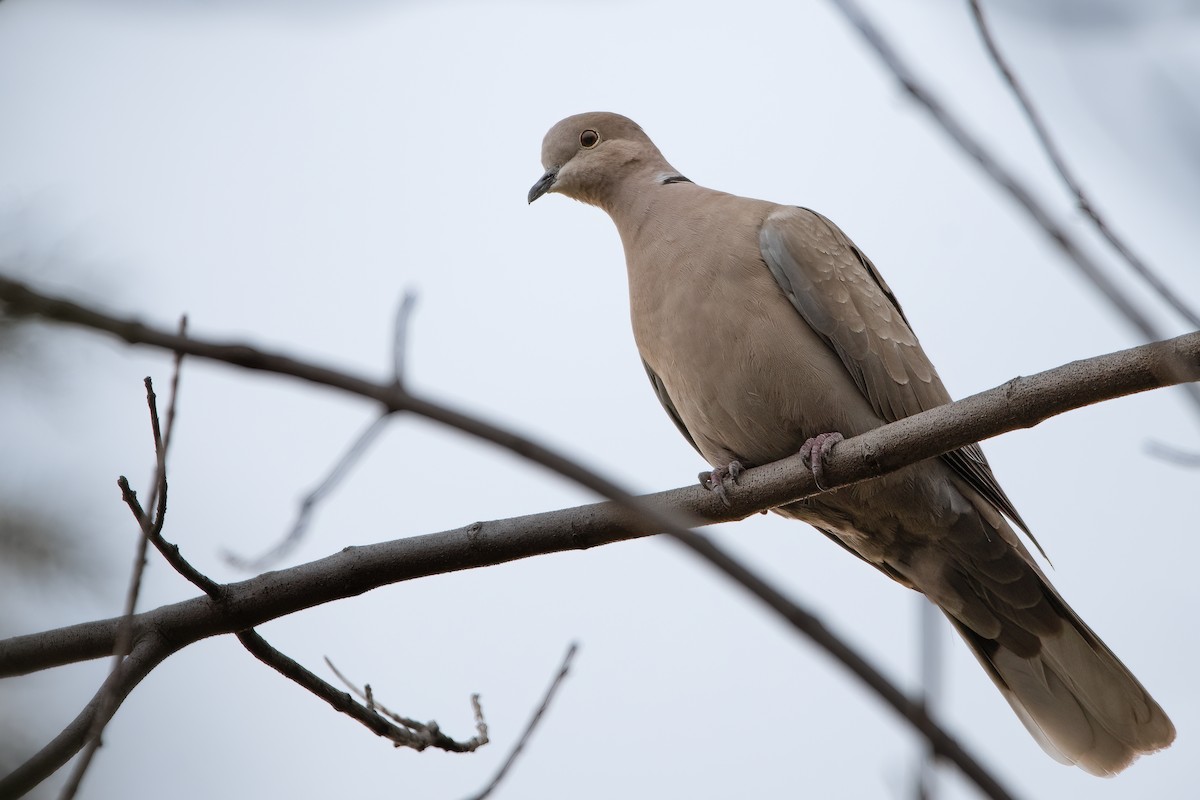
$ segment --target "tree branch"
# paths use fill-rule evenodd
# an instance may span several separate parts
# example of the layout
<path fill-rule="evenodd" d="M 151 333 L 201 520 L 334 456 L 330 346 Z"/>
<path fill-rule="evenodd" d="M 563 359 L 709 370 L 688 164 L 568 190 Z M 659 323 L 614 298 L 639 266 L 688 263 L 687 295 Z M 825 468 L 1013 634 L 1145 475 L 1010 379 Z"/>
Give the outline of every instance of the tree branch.
<path fill-rule="evenodd" d="M 419 751 L 431 746 L 453 752 L 470 752 L 487 743 L 486 731 L 477 697 L 473 697 L 472 702 L 476 713 L 479 735 L 466 742 L 458 742 L 443 734 L 433 725 L 415 723 L 404 728 L 391 724 L 372 708 L 360 705 L 344 692 L 340 691 L 273 646 L 252 628 L 235 634 L 241 644 L 260 661 L 328 703 L 331 707 L 353 718 L 378 735 L 388 739 L 398 746 L 407 746 Z M 159 521 L 152 525 L 123 475 L 118 481 L 125 501 L 139 524 L 146 532 L 146 537 L 173 568 L 218 604 L 225 602 L 224 586 L 217 583 L 194 567 L 181 553 L 179 547 L 169 542 L 162 536 L 161 514 L 165 507 L 160 508 Z"/>
<path fill-rule="evenodd" d="M 470 525 L 452 530 L 345 549 L 322 559 L 226 585 L 222 604 L 202 596 L 133 616 L 135 638 L 154 627 L 174 641 L 192 642 L 209 636 L 230 633 L 331 601 L 356 596 L 379 586 L 557 552 L 579 550 L 653 535 L 660 530 L 618 503 L 606 502 Z M 1180 375 L 1167 373 L 1167 362 L 1183 363 L 1188 379 L 1200 379 L 1200 332 L 1064 365 L 892 423 L 840 443 L 827 458 L 826 474 L 833 488 L 865 480 L 982 439 L 1034 425 L 1058 414 L 1106 400 L 1169 385 Z M 642 504 L 685 514 L 697 525 L 732 521 L 818 493 L 798 455 L 744 472 L 728 507 L 701 486 L 690 486 L 643 496 Z M 0 678 L 109 655 L 114 645 L 119 618 L 93 621 L 0 641 Z"/>
<path fill-rule="evenodd" d="M 146 517 L 137 504 L 136 496 L 123 475 L 118 481 L 123 497 L 132 502 L 140 532 L 124 610 L 115 647 L 110 676 L 118 671 L 132 647 L 131 621 L 136 609 L 146 565 L 148 544 L 155 537 L 160 535 L 164 523 L 167 503 L 166 457 L 170 431 L 175 415 L 175 408 L 182 357 L 176 354 L 168 411 L 168 422 L 165 436 L 161 425 L 152 380 L 148 375 L 144 380 L 154 442 L 156 461 L 153 477 L 150 506 L 157 504 L 157 512 L 153 520 Z M 107 681 L 108 691 L 101 691 L 98 704 L 83 752 L 77 761 L 60 796 L 60 800 L 71 800 L 75 797 L 95 755 L 102 742 L 103 731 L 122 701 L 115 696 L 117 685 Z M 181 322 L 179 331 L 181 335 L 186 333 L 186 316 Z"/>
<path fill-rule="evenodd" d="M 595 541 L 583 539 L 579 515 L 559 512 L 518 519 L 514 536 L 494 537 L 481 548 L 482 524 L 460 531 L 351 550 L 309 565 L 270 574 L 227 587 L 219 608 L 207 597 L 159 609 L 134 620 L 191 642 L 213 634 L 243 630 L 268 619 L 418 575 L 412 571 L 422 560 L 405 554 L 400 563 L 388 559 L 390 548 L 406 549 L 416 543 L 436 546 L 430 574 L 665 531 L 731 577 L 792 624 L 835 655 L 928 738 L 934 750 L 953 761 L 991 797 L 1008 797 L 1007 793 L 915 704 L 836 638 L 815 619 L 699 535 L 682 528 L 676 521 L 680 511 L 699 511 L 709 522 L 735 518 L 817 493 L 812 478 L 796 457 L 748 473 L 731 509 L 716 508 L 720 501 L 696 487 L 657 497 L 669 503 L 651 504 L 535 442 L 413 395 L 396 384 L 381 384 L 242 345 L 222 345 L 169 334 L 134 321 L 122 320 L 34 292 L 7 279 L 0 279 L 0 299 L 19 312 L 36 313 L 112 332 L 130 340 L 339 388 L 381 402 L 387 411 L 407 410 L 505 446 L 618 502 L 586 509 L 613 515 L 595 529 Z M 894 423 L 841 444 L 829 460 L 829 488 L 855 483 L 1003 431 L 1032 425 L 1053 414 L 1117 396 L 1200 376 L 1200 333 L 1070 365 L 1027 379 L 1017 379 L 998 389 Z M 39 637 L 41 646 L 63 638 L 62 630 L 0 642 L 0 673 L 21 663 L 21 653 Z M 83 639 L 106 635 L 107 621 L 75 627 L 76 640 L 72 655 L 54 664 L 78 659 Z M 568 526 L 565 542 L 553 535 L 524 536 L 544 523 Z M 344 574 L 345 560 L 355 561 L 350 576 L 331 580 L 331 571 Z M 455 557 L 445 560 L 447 545 Z"/>
<path fill-rule="evenodd" d="M 19 797 L 32 789 L 48 776 L 60 768 L 84 747 L 96 726 L 102 727 L 137 684 L 166 658 L 185 644 L 173 644 L 151 631 L 141 634 L 132 650 L 110 674 L 89 703 L 63 731 L 34 756 L 8 775 L 0 779 L 0 797 L 6 798 Z"/>
<path fill-rule="evenodd" d="M 222 587 L 220 603 L 204 596 L 133 616 L 135 641 L 158 631 L 176 649 L 208 636 L 239 631 L 278 617 L 395 582 L 508 561 L 546 553 L 578 549 L 649 535 L 658 529 L 624 506 L 612 502 L 474 525 L 451 531 L 348 549 L 324 559 Z M 1066 365 L 892 424 L 842 443 L 830 456 L 826 467 L 832 485 L 841 487 L 992 435 L 1030 425 L 1066 410 L 1168 383 L 1163 365 L 1178 358 L 1194 377 L 1200 377 L 1200 333 Z M 795 456 L 745 473 L 728 509 L 709 492 L 695 486 L 649 496 L 642 501 L 682 513 L 698 514 L 704 524 L 735 519 L 817 493 L 810 474 Z M 107 655 L 115 642 L 121 617 L 0 641 L 0 677 Z M 938 730 L 918 706 L 898 692 L 813 618 L 733 563 L 700 536 L 690 545 L 714 559 L 796 626 L 840 658 L 926 734 Z M 943 734 L 940 746 L 935 734 L 933 747 L 944 755 L 955 752 L 953 741 Z M 998 787 L 990 796 L 1008 796 Z"/>
<path fill-rule="evenodd" d="M 463 742 L 455 740 L 441 732 L 436 723 L 421 723 L 407 720 L 401 725 L 394 724 L 377 710 L 355 701 L 349 693 L 338 689 L 271 645 L 255 631 L 249 630 L 237 633 L 237 638 L 252 655 L 327 703 L 336 710 L 356 720 L 377 735 L 387 739 L 398 747 L 408 747 L 418 751 L 431 747 L 457 753 L 472 752 L 488 742 L 485 736 L 478 736 Z"/>
<path fill-rule="evenodd" d="M 1107 242 L 1148 285 L 1192 327 L 1200 330 L 1200 316 L 1185 303 L 1157 274 L 1144 260 L 1134 253 L 1121 237 L 1116 234 L 1086 196 L 1081 184 L 1072 172 L 1036 108 L 999 49 L 991 32 L 979 0 L 967 0 L 978 32 L 993 63 L 1018 103 L 1050 162 L 1067 188 L 1075 198 L 1078 207 Z"/>

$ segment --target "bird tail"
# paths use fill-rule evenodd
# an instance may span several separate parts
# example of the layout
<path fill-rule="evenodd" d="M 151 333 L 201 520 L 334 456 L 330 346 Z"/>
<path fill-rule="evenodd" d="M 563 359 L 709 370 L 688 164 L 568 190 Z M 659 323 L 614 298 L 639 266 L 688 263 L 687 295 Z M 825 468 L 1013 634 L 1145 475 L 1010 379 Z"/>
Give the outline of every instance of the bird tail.
<path fill-rule="evenodd" d="M 1019 654 L 994 640 L 983 638 L 949 613 L 945 613 L 1035 740 L 1058 762 L 1075 765 L 1096 776 L 1111 777 L 1141 756 L 1169 746 L 1175 738 L 1175 727 L 1143 686 L 1099 638 L 1059 596 L 1043 577 L 1044 589 L 1062 622 L 1057 632 L 1040 635 L 1040 645 L 1033 654 Z"/>

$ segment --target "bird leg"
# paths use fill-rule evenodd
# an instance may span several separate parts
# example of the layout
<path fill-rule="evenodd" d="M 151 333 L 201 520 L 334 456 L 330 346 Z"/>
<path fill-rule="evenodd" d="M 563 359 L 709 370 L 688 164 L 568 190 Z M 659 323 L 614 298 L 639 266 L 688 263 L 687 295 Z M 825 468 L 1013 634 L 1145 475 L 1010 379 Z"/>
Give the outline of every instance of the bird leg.
<path fill-rule="evenodd" d="M 823 485 L 824 469 L 824 462 L 829 453 L 837 443 L 844 441 L 843 435 L 837 432 L 829 432 L 820 434 L 807 440 L 802 446 L 800 453 L 803 463 L 812 471 L 816 485 L 822 491 L 826 490 Z"/>
<path fill-rule="evenodd" d="M 730 506 L 727 490 L 725 486 L 725 481 L 728 477 L 735 485 L 739 476 L 744 472 L 744 468 L 740 461 L 734 460 L 725 465 L 716 467 L 711 472 L 700 472 L 698 478 L 701 486 L 715 493 L 722 501 L 726 507 Z"/>

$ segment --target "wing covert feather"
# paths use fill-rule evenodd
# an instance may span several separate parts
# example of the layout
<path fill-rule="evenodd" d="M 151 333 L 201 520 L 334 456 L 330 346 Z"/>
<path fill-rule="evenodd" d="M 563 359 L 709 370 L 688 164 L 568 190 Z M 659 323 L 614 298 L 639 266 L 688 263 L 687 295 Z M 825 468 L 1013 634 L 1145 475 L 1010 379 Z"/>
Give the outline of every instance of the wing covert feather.
<path fill-rule="evenodd" d="M 951 402 L 951 397 L 919 343 L 897 299 L 872 263 L 834 223 L 816 212 L 800 207 L 782 207 L 767 216 L 760 233 L 760 247 L 764 262 L 797 312 L 839 357 L 853 381 L 882 420 L 890 422 Z M 964 479 L 1025 532 L 1040 552 L 1044 552 L 995 478 L 978 444 L 945 454 L 941 457 Z"/>

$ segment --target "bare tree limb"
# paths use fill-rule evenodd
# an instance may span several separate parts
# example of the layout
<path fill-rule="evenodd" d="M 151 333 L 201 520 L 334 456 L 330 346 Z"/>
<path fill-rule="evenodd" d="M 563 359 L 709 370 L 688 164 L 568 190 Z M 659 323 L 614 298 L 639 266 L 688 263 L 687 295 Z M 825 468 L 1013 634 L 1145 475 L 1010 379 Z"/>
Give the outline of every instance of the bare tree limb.
<path fill-rule="evenodd" d="M 522 752 L 528 741 L 549 707 L 558 689 L 567 676 L 573 659 L 578 649 L 577 643 L 571 643 L 567 650 L 559 670 L 548 687 L 541 703 L 534 712 L 517 742 L 489 783 L 478 793 L 472 796 L 469 800 L 485 800 L 495 789 L 506 775 Z"/>
<path fill-rule="evenodd" d="M 12 307 L 14 293 L 20 302 L 32 300 L 38 314 L 61 314 L 71 321 L 120 332 L 122 337 L 261 370 L 269 370 L 340 388 L 381 401 L 389 411 L 408 410 L 505 446 L 620 502 L 620 525 L 606 526 L 598 532 L 614 541 L 613 527 L 644 526 L 667 531 L 744 586 L 798 629 L 825 645 L 927 737 L 936 751 L 953 761 L 991 797 L 1007 797 L 1007 793 L 915 704 L 841 643 L 818 622 L 700 536 L 677 526 L 672 513 L 638 500 L 610 482 L 531 441 L 414 396 L 395 385 L 387 386 L 239 345 L 219 345 L 166 334 L 143 325 L 120 320 L 62 301 L 34 293 L 5 279 L 0 282 L 0 297 Z M 1012 428 L 1031 425 L 1059 411 L 1200 374 L 1200 334 L 1058 368 L 1033 379 L 1018 379 L 999 389 L 906 419 L 841 444 L 829 459 L 830 488 L 862 480 Z M 218 630 L 249 611 L 252 617 L 290 593 L 282 586 L 271 589 L 255 608 L 234 608 L 235 593 L 261 581 L 283 577 L 294 581 L 311 564 L 229 586 L 223 613 L 193 612 L 206 619 L 184 635 L 200 637 L 247 628 L 255 622 Z M 730 511 L 710 510 L 714 501 L 708 492 L 701 501 L 683 506 L 720 519 L 738 515 L 749 501 L 751 511 L 775 506 L 815 493 L 811 474 L 801 468 L 794 475 L 792 487 L 771 487 L 784 495 L 756 506 L 752 475 L 779 469 L 798 457 L 750 472 Z M 354 574 L 374 579 L 355 591 L 350 580 L 300 581 L 301 605 L 281 614 L 317 604 L 310 592 L 333 585 L 345 597 L 380 585 L 378 574 L 358 567 Z M 1039 389 L 1047 384 L 1061 391 L 1063 376 L 1075 391 L 1067 396 L 1050 394 L 1024 411 L 1032 413 L 1027 419 L 1011 413 L 1029 398 L 1021 391 L 1031 382 Z M 467 530 L 468 558 L 443 570 L 482 566 L 477 549 L 479 525 Z M 887 449 L 889 434 L 910 437 L 904 452 Z M 11 644 L 19 650 L 25 636 L 0 644 L 0 667 L 5 666 Z M 991 414 L 974 413 L 973 403 L 992 395 Z M 940 447 L 931 441 L 967 430 L 971 435 Z M 571 547 L 588 546 L 578 544 L 579 525 L 570 531 Z M 492 563 L 532 554 L 527 552 L 505 555 Z M 94 632 L 100 623 L 89 623 L 77 633 Z M 913 434 L 932 422 L 928 438 Z M 501 548 L 511 548 L 518 541 L 507 537 Z M 185 603 L 158 610 L 168 612 L 189 605 Z M 51 631 L 44 635 L 53 638 L 63 631 Z M 314 564 L 329 567 L 330 558 Z M 160 630 L 168 620 L 156 620 Z"/>
<path fill-rule="evenodd" d="M 1193 328 L 1200 329 L 1200 316 L 1183 301 L 1142 258 L 1135 254 L 1122 238 L 1117 235 L 1086 196 L 1081 184 L 1067 165 L 1061 152 L 1032 101 L 999 49 L 988 24 L 979 0 L 968 0 L 979 35 L 991 59 L 1015 98 L 1055 170 L 1075 199 L 1078 207 L 1093 224 L 1097 231 L 1140 277 Z"/>

